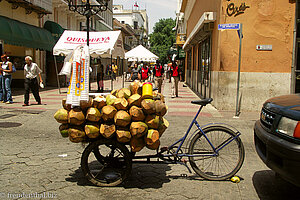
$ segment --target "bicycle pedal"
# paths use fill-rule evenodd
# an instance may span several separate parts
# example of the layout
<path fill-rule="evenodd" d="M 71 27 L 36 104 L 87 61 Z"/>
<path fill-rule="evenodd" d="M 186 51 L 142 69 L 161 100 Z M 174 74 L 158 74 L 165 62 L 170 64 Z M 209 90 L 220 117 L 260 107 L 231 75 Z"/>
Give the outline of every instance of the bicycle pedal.
<path fill-rule="evenodd" d="M 186 163 L 188 162 L 188 160 L 183 158 L 182 157 L 181 162 Z"/>

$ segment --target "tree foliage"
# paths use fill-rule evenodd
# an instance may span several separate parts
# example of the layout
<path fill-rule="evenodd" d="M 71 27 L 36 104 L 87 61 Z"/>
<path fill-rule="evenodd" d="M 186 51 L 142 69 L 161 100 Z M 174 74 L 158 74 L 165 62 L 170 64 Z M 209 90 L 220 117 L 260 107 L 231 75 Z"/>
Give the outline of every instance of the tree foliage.
<path fill-rule="evenodd" d="M 150 34 L 150 46 L 151 51 L 155 53 L 159 58 L 160 62 L 163 64 L 165 64 L 169 62 L 168 55 L 168 51 L 175 41 L 176 41 L 175 30 L 172 29 L 174 28 L 176 21 L 171 18 L 167 18 L 169 19 L 161 19 L 157 22 L 156 22 L 154 27 L 153 29 L 153 33 Z"/>

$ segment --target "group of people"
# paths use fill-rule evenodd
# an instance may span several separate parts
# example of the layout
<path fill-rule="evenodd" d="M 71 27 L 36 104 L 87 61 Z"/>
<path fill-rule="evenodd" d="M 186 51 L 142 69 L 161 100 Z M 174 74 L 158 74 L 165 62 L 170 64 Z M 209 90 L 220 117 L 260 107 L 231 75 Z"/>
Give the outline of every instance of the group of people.
<path fill-rule="evenodd" d="M 151 68 L 147 65 L 142 62 L 139 66 L 136 62 L 131 70 L 131 74 L 129 79 L 132 81 L 137 80 L 139 80 L 143 82 L 150 81 L 151 81 L 152 76 L 154 81 L 155 86 L 158 90 L 159 93 L 161 93 L 162 84 L 165 76 L 165 70 L 163 66 L 158 62 L 160 61 L 156 61 L 156 64 Z M 176 61 L 173 61 L 169 71 L 170 79 L 170 80 L 172 84 L 172 93 L 171 97 L 173 98 L 178 97 L 178 87 L 180 72 L 179 73 L 180 70 Z"/>
<path fill-rule="evenodd" d="M 116 80 L 118 72 L 118 66 L 113 63 L 113 61 L 111 65 L 107 65 L 106 70 L 104 70 L 104 66 L 100 59 L 97 61 L 99 61 L 96 66 L 97 66 L 97 92 L 103 92 L 104 90 L 104 82 L 103 84 L 104 76 L 106 75 L 110 77 L 111 77 L 112 80 Z"/>
<path fill-rule="evenodd" d="M 24 73 L 25 77 L 24 84 L 25 91 L 24 98 L 24 102 L 23 106 L 29 106 L 29 98 L 30 90 L 31 90 L 38 105 L 42 104 L 41 103 L 41 99 L 39 93 L 39 83 L 42 84 L 43 82 L 41 75 L 42 70 L 39 68 L 37 64 L 32 61 L 32 57 L 28 56 L 25 57 Z M 13 63 L 9 61 L 9 57 L 5 54 L 1 56 L 0 69 L 0 102 L 8 104 L 12 104 L 13 103 L 11 87 L 12 79 L 13 67 Z M 38 83 L 37 77 L 39 77 L 39 81 Z"/>

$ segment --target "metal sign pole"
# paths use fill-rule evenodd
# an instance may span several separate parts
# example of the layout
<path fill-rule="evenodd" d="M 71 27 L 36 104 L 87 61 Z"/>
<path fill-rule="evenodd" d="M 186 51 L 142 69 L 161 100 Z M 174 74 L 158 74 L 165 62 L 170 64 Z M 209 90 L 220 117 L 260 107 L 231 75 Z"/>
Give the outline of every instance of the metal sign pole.
<path fill-rule="evenodd" d="M 242 42 L 243 35 L 242 32 L 242 22 L 240 25 L 239 38 L 240 38 L 239 49 L 239 54 L 238 69 L 237 87 L 236 105 L 236 110 L 235 117 L 238 117 L 240 113 L 239 108 L 239 95 L 240 79 L 240 74 L 241 58 Z"/>

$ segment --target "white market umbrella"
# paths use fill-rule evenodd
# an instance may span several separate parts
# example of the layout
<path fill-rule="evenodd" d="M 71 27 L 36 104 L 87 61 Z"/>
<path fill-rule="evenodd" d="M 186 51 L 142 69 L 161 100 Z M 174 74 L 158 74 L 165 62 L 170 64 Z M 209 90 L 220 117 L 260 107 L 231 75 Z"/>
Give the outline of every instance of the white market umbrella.
<path fill-rule="evenodd" d="M 157 56 L 141 45 L 140 45 L 135 48 L 131 50 L 126 53 L 125 54 L 125 58 L 129 60 L 127 61 L 138 61 L 155 62 L 158 58 L 158 56 Z"/>

